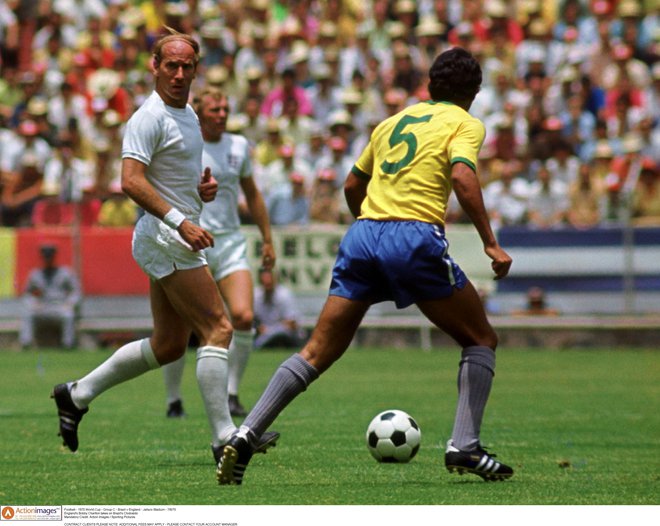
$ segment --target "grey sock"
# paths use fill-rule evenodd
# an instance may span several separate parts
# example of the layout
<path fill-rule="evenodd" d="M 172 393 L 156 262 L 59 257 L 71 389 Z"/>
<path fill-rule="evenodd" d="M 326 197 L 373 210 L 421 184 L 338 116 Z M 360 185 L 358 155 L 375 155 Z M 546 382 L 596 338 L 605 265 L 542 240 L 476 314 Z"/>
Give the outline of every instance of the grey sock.
<path fill-rule="evenodd" d="M 268 385 L 258 401 L 244 421 L 243 426 L 248 427 L 253 435 L 252 438 L 259 437 L 265 432 L 279 414 L 297 395 L 306 390 L 307 386 L 319 376 L 318 371 L 298 354 L 294 354 L 281 364 L 272 377 Z"/>
<path fill-rule="evenodd" d="M 482 346 L 474 346 L 463 349 L 458 376 L 458 387 L 459 395 L 452 437 L 453 445 L 462 450 L 474 450 L 479 444 L 480 429 L 485 407 L 488 400 L 495 368 L 495 353 L 492 349 Z"/>

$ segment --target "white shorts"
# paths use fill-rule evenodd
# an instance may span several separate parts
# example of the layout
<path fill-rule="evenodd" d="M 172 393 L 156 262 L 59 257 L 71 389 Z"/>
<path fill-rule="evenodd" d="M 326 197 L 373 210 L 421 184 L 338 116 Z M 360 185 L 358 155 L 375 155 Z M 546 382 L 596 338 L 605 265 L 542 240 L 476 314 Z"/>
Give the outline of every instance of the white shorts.
<path fill-rule="evenodd" d="M 132 251 L 134 259 L 146 274 L 153 279 L 157 280 L 165 277 L 177 270 L 197 268 L 207 264 L 206 258 L 203 251 L 194 252 L 176 230 L 172 229 L 155 217 L 149 214 L 144 214 L 137 223 L 133 234 L 132 245 Z"/>
<path fill-rule="evenodd" d="M 250 266 L 247 257 L 247 242 L 245 236 L 239 231 L 214 236 L 214 246 L 205 249 L 206 256 L 208 261 L 209 268 L 213 277 L 216 282 L 237 271 L 242 270 L 250 270 Z"/>

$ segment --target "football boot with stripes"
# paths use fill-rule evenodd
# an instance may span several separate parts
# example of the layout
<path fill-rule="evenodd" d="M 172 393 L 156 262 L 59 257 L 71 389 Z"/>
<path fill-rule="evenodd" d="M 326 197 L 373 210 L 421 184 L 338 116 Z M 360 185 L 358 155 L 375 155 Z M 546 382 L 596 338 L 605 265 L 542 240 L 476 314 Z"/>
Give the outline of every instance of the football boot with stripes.
<path fill-rule="evenodd" d="M 51 396 L 55 401 L 57 407 L 59 419 L 59 435 L 63 440 L 63 444 L 73 452 L 77 450 L 79 445 L 77 432 L 78 426 L 84 415 L 88 412 L 88 408 L 80 409 L 75 406 L 71 397 L 71 383 L 57 384 L 53 390 Z"/>
<path fill-rule="evenodd" d="M 275 447 L 280 436 L 280 433 L 275 431 L 270 431 L 264 433 L 259 440 L 259 442 L 254 452 L 257 453 L 266 453 L 268 449 Z M 212 451 L 216 465 L 220 463 L 225 446 L 221 445 L 215 446 L 211 445 Z"/>
<path fill-rule="evenodd" d="M 471 473 L 479 476 L 487 481 L 496 481 L 508 479 L 513 475 L 513 468 L 495 460 L 496 455 L 487 453 L 480 445 L 475 450 L 465 451 L 456 448 L 451 441 L 448 441 L 445 453 L 445 463 L 446 467 L 449 472 L 458 474 Z"/>
<path fill-rule="evenodd" d="M 245 471 L 255 451 L 248 440 L 248 429 L 242 426 L 234 434 L 229 441 L 223 448 L 222 457 L 219 461 L 216 474 L 219 485 L 241 485 Z"/>

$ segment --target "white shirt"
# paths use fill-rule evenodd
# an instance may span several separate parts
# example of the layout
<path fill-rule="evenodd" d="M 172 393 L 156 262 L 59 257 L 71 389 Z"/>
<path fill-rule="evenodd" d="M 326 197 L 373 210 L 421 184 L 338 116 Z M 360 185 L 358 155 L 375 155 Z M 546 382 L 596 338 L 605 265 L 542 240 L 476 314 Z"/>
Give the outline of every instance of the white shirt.
<path fill-rule="evenodd" d="M 204 204 L 200 222 L 202 227 L 215 235 L 236 231 L 240 226 L 240 219 L 238 213 L 238 203 L 241 179 L 252 177 L 252 166 L 249 151 L 249 144 L 246 138 L 242 136 L 224 132 L 219 142 L 204 142 L 202 161 L 202 167 L 210 167 L 212 175 L 218 183 L 218 190 L 214 200 Z"/>
<path fill-rule="evenodd" d="M 146 177 L 163 199 L 183 213 L 188 218 L 196 222 L 202 209 L 202 202 L 198 192 L 198 185 L 201 181 L 203 140 L 198 118 L 190 105 L 183 108 L 167 106 L 155 90 L 127 122 L 122 147 L 122 159 L 131 158 L 147 165 Z"/>

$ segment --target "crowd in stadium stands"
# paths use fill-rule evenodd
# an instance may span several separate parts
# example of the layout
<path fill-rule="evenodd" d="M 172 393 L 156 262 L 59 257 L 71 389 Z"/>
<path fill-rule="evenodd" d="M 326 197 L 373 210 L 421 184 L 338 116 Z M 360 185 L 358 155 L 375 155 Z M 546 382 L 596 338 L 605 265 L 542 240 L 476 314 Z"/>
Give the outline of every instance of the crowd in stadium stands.
<path fill-rule="evenodd" d="M 426 73 L 435 56 L 452 45 L 463 46 L 480 59 L 484 74 L 482 89 L 470 110 L 488 129 L 479 167 L 486 202 L 495 225 L 528 225 L 542 229 L 568 225 L 578 228 L 629 221 L 642 225 L 660 225 L 660 62 L 660 3 L 655 0 L 186 0 L 7 0 L 0 2 L 0 226 L 67 224 L 131 226 L 140 212 L 120 193 L 119 174 L 123 124 L 152 90 L 150 47 L 167 26 L 195 36 L 203 47 L 194 92 L 207 84 L 220 86 L 230 97 L 231 113 L 227 131 L 244 134 L 253 146 L 254 176 L 266 200 L 273 225 L 351 222 L 342 191 L 343 181 L 376 124 L 412 102 L 428 100 Z M 461 209 L 453 201 L 447 222 L 463 222 Z"/>

